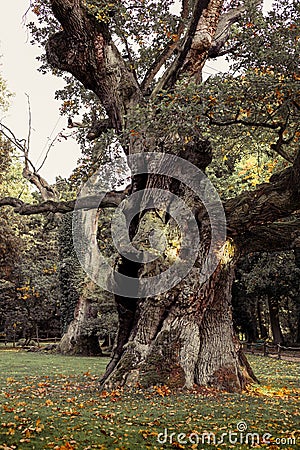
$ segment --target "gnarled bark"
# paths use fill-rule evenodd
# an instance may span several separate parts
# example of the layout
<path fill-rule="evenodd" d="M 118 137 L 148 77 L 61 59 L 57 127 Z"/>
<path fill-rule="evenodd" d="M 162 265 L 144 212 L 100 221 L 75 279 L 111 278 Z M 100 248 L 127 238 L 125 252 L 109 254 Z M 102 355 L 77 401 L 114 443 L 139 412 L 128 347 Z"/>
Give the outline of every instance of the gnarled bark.
<path fill-rule="evenodd" d="M 232 239 L 226 243 L 223 256 L 218 266 L 209 279 L 203 282 L 199 270 L 203 265 L 208 253 L 210 242 L 210 227 L 201 202 L 191 198 L 190 191 L 179 182 L 157 175 L 148 175 L 145 185 L 148 189 L 161 188 L 176 192 L 187 203 L 191 202 L 198 211 L 201 244 L 195 266 L 179 284 L 164 294 L 142 299 L 116 298 L 118 306 L 124 308 L 125 320 L 120 316 L 122 321 L 116 341 L 113 358 L 102 381 L 102 386 L 109 387 L 114 385 L 131 386 L 138 384 L 146 387 L 157 384 L 165 384 L 171 387 L 191 389 L 194 384 L 202 384 L 232 391 L 241 391 L 248 382 L 256 380 L 241 352 L 238 342 L 234 335 L 231 312 L 231 287 L 233 279 L 233 272 L 238 256 L 237 249 Z M 164 230 L 167 242 L 176 234 L 174 221 L 167 216 L 143 211 L 138 222 L 132 230 L 132 240 L 137 245 L 141 245 L 146 241 L 149 234 L 149 221 L 151 229 L 160 228 Z M 160 272 L 161 268 L 165 269 L 168 251 L 165 249 L 165 259 L 159 259 L 145 266 L 140 265 L 130 266 L 125 258 L 122 264 L 122 273 L 140 278 L 149 277 Z M 211 149 L 208 141 L 200 143 L 196 141 L 197 151 L 191 151 L 192 162 L 204 170 L 211 161 Z M 144 199 L 144 208 L 149 199 Z"/>
<path fill-rule="evenodd" d="M 57 20 L 63 25 L 63 31 L 57 33 L 50 37 L 46 50 L 49 63 L 56 68 L 69 72 L 80 81 L 86 88 L 94 91 L 99 98 L 106 111 L 111 122 L 116 131 L 120 131 L 123 127 L 126 114 L 131 105 L 136 103 L 141 99 L 140 90 L 131 71 L 127 69 L 126 65 L 118 50 L 112 41 L 107 24 L 99 21 L 89 13 L 80 0 L 51 0 L 52 9 Z"/>
<path fill-rule="evenodd" d="M 116 366 L 107 372 L 102 381 L 103 386 L 110 387 L 114 385 L 129 386 L 141 385 L 145 387 L 157 384 L 165 384 L 171 387 L 182 388 L 192 388 L 193 384 L 211 386 L 233 392 L 240 392 L 247 383 L 257 380 L 241 352 L 240 345 L 234 335 L 231 312 L 231 289 L 235 257 L 234 253 L 229 261 L 221 261 L 217 269 L 207 282 L 200 284 L 195 271 L 166 295 L 137 301 L 134 316 L 126 330 L 129 335 L 126 343 L 116 347 L 114 355 Z M 121 329 L 122 337 L 125 329 Z"/>

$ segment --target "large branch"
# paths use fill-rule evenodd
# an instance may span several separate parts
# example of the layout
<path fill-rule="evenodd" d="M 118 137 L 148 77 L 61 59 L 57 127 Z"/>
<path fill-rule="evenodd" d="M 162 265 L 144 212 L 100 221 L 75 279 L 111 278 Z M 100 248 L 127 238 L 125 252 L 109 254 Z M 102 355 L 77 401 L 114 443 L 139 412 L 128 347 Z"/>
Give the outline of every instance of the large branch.
<path fill-rule="evenodd" d="M 276 222 L 271 224 L 253 227 L 235 240 L 240 250 L 241 254 L 245 254 L 255 252 L 262 252 L 285 251 L 292 250 L 300 247 L 300 218 L 296 218 L 291 220 L 282 222 Z"/>
<path fill-rule="evenodd" d="M 128 108 L 140 99 L 141 93 L 138 85 L 133 75 L 127 67 L 117 48 L 113 43 L 106 23 L 99 22 L 92 16 L 82 4 L 80 0 L 51 0 L 52 11 L 62 27 L 62 31 L 51 36 L 46 47 L 46 51 L 49 64 L 58 69 L 69 72 L 83 84 L 86 88 L 91 90 L 98 96 L 108 115 L 116 131 L 120 131 L 124 123 L 124 117 Z"/>
<path fill-rule="evenodd" d="M 227 221 L 229 235 L 236 236 L 242 236 L 255 226 L 268 225 L 283 218 L 286 218 L 300 209 L 300 190 L 299 186 L 300 178 L 300 151 L 299 151 L 293 165 L 279 173 L 272 176 L 269 183 L 266 183 L 260 186 L 255 190 L 245 192 L 235 198 L 227 200 L 224 205 Z"/>
<path fill-rule="evenodd" d="M 99 196 L 94 196 L 84 197 L 77 200 L 65 201 L 58 202 L 49 200 L 38 204 L 31 204 L 25 203 L 19 199 L 11 197 L 6 197 L 0 200 L 0 207 L 7 206 L 13 207 L 15 212 L 21 215 L 31 215 L 45 213 L 67 213 L 73 211 L 76 204 L 76 209 L 94 209 L 99 207 L 103 208 L 108 207 L 117 207 L 126 196 L 125 192 L 110 192 L 105 195 L 99 205 Z"/>
<path fill-rule="evenodd" d="M 55 188 L 56 187 L 51 186 L 41 175 L 28 169 L 28 165 L 27 167 L 26 164 L 23 170 L 23 174 L 24 178 L 25 178 L 38 189 L 42 197 L 43 201 L 56 201 L 58 198 L 58 194 Z"/>
<path fill-rule="evenodd" d="M 166 46 L 149 68 L 141 84 L 141 87 L 143 91 L 147 90 L 164 63 L 166 63 L 175 51 L 176 49 L 178 52 L 178 43 L 180 38 L 184 31 L 186 25 L 185 22 L 188 17 L 189 11 L 189 0 L 182 0 L 182 8 L 180 20 L 179 24 L 176 31 L 176 37 L 175 41 L 172 39 L 168 42 Z"/>

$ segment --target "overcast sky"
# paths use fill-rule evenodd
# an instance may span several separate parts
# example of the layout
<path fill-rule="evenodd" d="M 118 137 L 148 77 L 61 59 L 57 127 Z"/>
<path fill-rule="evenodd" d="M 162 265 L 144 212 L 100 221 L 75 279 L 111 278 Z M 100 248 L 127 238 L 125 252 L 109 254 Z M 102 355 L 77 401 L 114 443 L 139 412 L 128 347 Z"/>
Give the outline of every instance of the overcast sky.
<path fill-rule="evenodd" d="M 1 66 L 0 70 L 7 82 L 10 91 L 15 94 L 11 101 L 11 107 L 2 122 L 10 126 L 18 138 L 26 138 L 28 133 L 28 107 L 25 93 L 29 94 L 32 114 L 32 134 L 31 157 L 34 164 L 38 159 L 42 161 L 50 141 L 67 125 L 65 117 L 61 117 L 59 113 L 60 102 L 54 100 L 55 90 L 63 86 L 63 81 L 51 75 L 43 75 L 37 71 L 39 64 L 36 58 L 40 51 L 37 46 L 33 46 L 29 43 L 30 37 L 27 30 L 22 21 L 23 16 L 29 5 L 29 0 L 14 0 L 10 2 L 1 2 L 0 25 L 0 53 L 2 57 L 0 61 Z M 53 147 L 43 168 L 40 173 L 50 182 L 54 182 L 57 175 L 68 177 L 75 165 L 80 154 L 78 145 L 72 138 L 65 142 L 58 143 Z M 27 21 L 32 21 L 34 16 L 29 13 L 27 17 Z"/>
<path fill-rule="evenodd" d="M 39 64 L 36 58 L 40 51 L 38 47 L 30 44 L 30 36 L 22 19 L 29 5 L 29 0 L 15 0 L 2 2 L 0 13 L 0 53 L 2 57 L 0 61 L 2 75 L 7 81 L 10 91 L 16 95 L 12 100 L 10 109 L 3 120 L 6 125 L 10 126 L 19 139 L 28 137 L 28 112 L 27 99 L 25 93 L 29 94 L 32 113 L 32 135 L 31 158 L 35 165 L 38 161 L 42 161 L 50 141 L 67 125 L 65 117 L 61 117 L 59 113 L 60 102 L 54 100 L 55 89 L 60 89 L 63 85 L 63 81 L 51 75 L 43 75 L 37 71 Z M 68 177 L 75 166 L 80 154 L 79 146 L 74 140 L 70 139 L 66 142 L 56 143 L 52 149 L 44 166 L 40 172 L 49 182 L 54 182 L 57 175 Z M 209 63 L 205 68 L 206 75 L 212 74 L 225 68 L 223 61 Z M 29 12 L 27 16 L 27 21 L 31 21 L 35 16 Z M 266 0 L 265 8 L 269 7 L 271 0 Z"/>

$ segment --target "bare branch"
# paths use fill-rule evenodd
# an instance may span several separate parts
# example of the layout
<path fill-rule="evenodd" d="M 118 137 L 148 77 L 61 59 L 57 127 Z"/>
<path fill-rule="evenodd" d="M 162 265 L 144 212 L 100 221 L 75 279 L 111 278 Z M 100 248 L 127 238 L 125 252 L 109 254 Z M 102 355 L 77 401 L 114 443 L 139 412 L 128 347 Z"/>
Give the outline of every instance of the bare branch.
<path fill-rule="evenodd" d="M 28 153 L 25 146 L 22 142 L 27 142 L 24 140 L 18 140 L 12 131 L 12 130 L 2 123 L 0 123 L 0 127 L 3 129 L 0 128 L 0 132 L 10 142 L 22 152 L 25 159 L 25 165 L 30 165 L 35 172 L 35 168 L 33 164 L 28 157 Z"/>
<path fill-rule="evenodd" d="M 253 127 L 253 126 L 275 130 L 281 127 L 283 123 L 277 122 L 270 123 L 266 122 L 261 122 L 253 121 L 249 120 L 239 119 L 240 110 L 239 109 L 234 119 L 229 120 L 225 121 L 220 121 L 216 120 L 212 117 L 208 111 L 206 111 L 205 115 L 209 120 L 210 125 L 216 125 L 221 127 L 226 126 L 226 127 L 232 125 L 240 124 Z"/>
<path fill-rule="evenodd" d="M 21 215 L 31 215 L 45 213 L 67 213 L 73 211 L 76 204 L 76 209 L 95 209 L 99 207 L 104 208 L 118 206 L 126 196 L 126 192 L 112 192 L 106 194 L 99 205 L 99 196 L 92 196 L 81 198 L 77 200 L 66 201 L 58 202 L 49 200 L 38 204 L 31 204 L 25 203 L 19 199 L 11 197 L 6 197 L 0 200 L 0 207 L 7 206 L 13 207 L 15 212 Z"/>
<path fill-rule="evenodd" d="M 39 172 L 44 165 L 46 161 L 50 151 L 54 144 L 57 140 L 58 138 L 62 136 L 62 132 L 59 132 L 51 142 L 49 145 L 44 157 L 44 158 L 41 164 L 36 171 L 37 172 Z M 65 136 L 64 137 L 67 139 Z"/>
<path fill-rule="evenodd" d="M 29 158 L 29 148 L 27 148 L 25 140 L 18 140 L 12 131 L 8 127 L 1 123 L 1 127 L 0 132 L 14 145 L 24 154 L 25 162 L 23 172 L 23 176 L 38 189 L 44 201 L 51 200 L 56 200 L 58 196 L 56 191 L 54 187 L 50 186 L 46 180 L 38 174 L 34 166 Z M 28 167 L 31 166 L 32 170 Z M 23 144 L 20 142 L 24 142 Z"/>
<path fill-rule="evenodd" d="M 25 147 L 26 152 L 27 150 L 27 155 L 26 155 L 28 158 L 28 152 L 30 148 L 31 135 L 32 125 L 32 119 L 31 110 L 30 99 L 28 94 L 25 94 L 27 98 L 28 106 L 28 132 L 27 143 Z"/>
<path fill-rule="evenodd" d="M 226 13 L 222 14 L 219 22 L 217 28 L 211 47 L 208 52 L 208 57 L 214 58 L 223 55 L 222 49 L 228 40 L 230 33 L 231 26 L 235 23 L 246 9 L 244 5 L 230 10 Z"/>
<path fill-rule="evenodd" d="M 174 85 L 178 78 L 180 72 L 189 72 L 191 76 L 195 76 L 197 82 L 201 76 L 201 71 L 207 57 L 208 52 L 212 44 L 213 38 L 216 30 L 220 15 L 223 1 L 219 0 L 196 0 L 192 18 L 182 45 L 177 57 L 163 76 L 158 83 L 153 93 L 154 96 L 160 91 Z"/>

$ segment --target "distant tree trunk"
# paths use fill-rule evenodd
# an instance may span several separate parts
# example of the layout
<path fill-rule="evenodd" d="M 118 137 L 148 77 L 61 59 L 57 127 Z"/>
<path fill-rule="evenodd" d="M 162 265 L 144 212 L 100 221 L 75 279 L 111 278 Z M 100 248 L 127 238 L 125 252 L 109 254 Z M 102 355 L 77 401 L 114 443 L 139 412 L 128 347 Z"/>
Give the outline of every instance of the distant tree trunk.
<path fill-rule="evenodd" d="M 249 342 L 253 342 L 257 341 L 258 337 L 257 318 L 257 306 L 255 301 L 253 301 L 252 305 L 251 303 L 251 308 L 249 316 L 249 322 L 247 330 L 248 340 Z"/>
<path fill-rule="evenodd" d="M 261 305 L 260 299 L 258 299 L 257 302 L 257 314 L 260 334 L 260 338 L 262 339 L 266 339 L 268 337 L 268 333 L 266 328 L 263 322 L 262 316 Z"/>
<path fill-rule="evenodd" d="M 36 338 L 38 346 L 39 348 L 40 346 L 39 331 L 38 325 L 36 322 L 35 328 L 36 334 Z"/>
<path fill-rule="evenodd" d="M 92 329 L 91 322 L 95 317 L 96 312 L 92 302 L 88 300 L 96 286 L 91 283 L 89 279 L 84 280 L 84 275 L 76 256 L 73 245 L 72 234 L 72 214 L 67 214 L 63 217 L 60 229 L 59 236 L 59 240 L 61 264 L 60 270 L 61 302 L 61 314 L 63 333 L 62 338 L 57 350 L 64 354 L 96 356 L 102 354 L 97 334 Z M 80 284 L 85 284 L 83 291 Z M 87 335 L 87 328 L 89 331 Z"/>
<path fill-rule="evenodd" d="M 278 299 L 268 294 L 267 297 L 268 304 L 269 310 L 270 323 L 272 332 L 273 340 L 274 344 L 278 344 L 283 343 L 283 337 L 280 324 L 279 317 L 279 310 Z"/>

